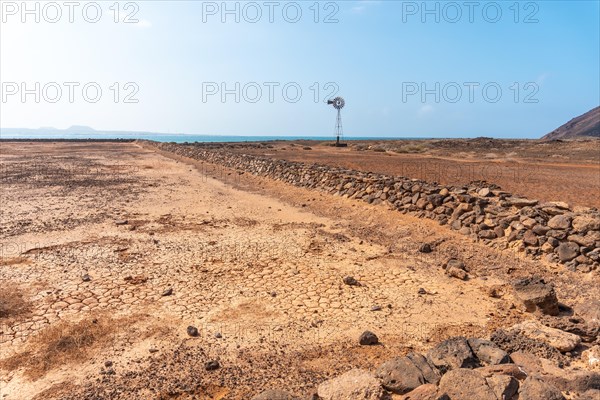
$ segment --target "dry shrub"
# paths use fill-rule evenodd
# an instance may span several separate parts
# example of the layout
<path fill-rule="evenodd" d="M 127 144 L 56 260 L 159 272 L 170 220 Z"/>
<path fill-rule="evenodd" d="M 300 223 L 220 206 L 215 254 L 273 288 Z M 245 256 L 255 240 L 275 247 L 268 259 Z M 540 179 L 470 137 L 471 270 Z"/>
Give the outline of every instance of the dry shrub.
<path fill-rule="evenodd" d="M 39 379 L 55 367 L 76 361 L 83 361 L 88 353 L 99 346 L 108 345 L 114 341 L 118 329 L 122 324 L 107 317 L 85 319 L 75 323 L 61 322 L 42 331 L 33 337 L 27 350 L 9 357 L 0 365 L 0 369 L 9 370 L 25 367 L 24 375 L 33 380 Z"/>
<path fill-rule="evenodd" d="M 0 319 L 15 319 L 21 316 L 27 315 L 31 310 L 31 303 L 25 299 L 23 291 L 16 287 L 5 284 L 0 287 Z"/>
<path fill-rule="evenodd" d="M 0 266 L 8 266 L 22 264 L 29 264 L 30 262 L 29 258 L 23 257 L 13 257 L 11 258 L 0 258 Z"/>
<path fill-rule="evenodd" d="M 62 321 L 43 330 L 31 338 L 26 348 L 22 351 L 0 362 L 0 370 L 9 371 L 24 368 L 24 376 L 34 381 L 42 377 L 53 369 L 73 363 L 80 364 L 87 362 L 90 358 L 105 349 L 111 348 L 118 344 L 138 342 L 154 336 L 166 337 L 172 332 L 168 325 L 160 324 L 140 324 L 141 320 L 154 321 L 149 314 L 137 314 L 115 318 L 105 313 L 89 317 L 78 322 Z"/>
<path fill-rule="evenodd" d="M 403 154 L 410 153 L 421 153 L 426 151 L 427 147 L 423 145 L 417 144 L 407 144 L 409 145 L 404 145 L 394 149 L 393 151 L 397 153 Z"/>

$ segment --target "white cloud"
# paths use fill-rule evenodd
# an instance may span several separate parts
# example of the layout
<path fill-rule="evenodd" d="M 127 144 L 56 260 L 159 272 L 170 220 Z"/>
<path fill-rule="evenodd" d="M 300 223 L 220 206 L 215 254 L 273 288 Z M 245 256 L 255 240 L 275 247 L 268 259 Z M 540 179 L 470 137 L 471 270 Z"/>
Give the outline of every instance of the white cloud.
<path fill-rule="evenodd" d="M 356 2 L 356 5 L 351 8 L 351 12 L 356 14 L 360 14 L 364 13 L 367 9 L 368 7 L 380 4 L 382 2 L 379 0 L 361 0 Z"/>
<path fill-rule="evenodd" d="M 546 80 L 546 79 L 550 77 L 550 74 L 545 72 L 539 75 L 536 80 L 536 84 L 537 82 L 538 86 L 541 86 Z"/>
<path fill-rule="evenodd" d="M 417 113 L 417 117 L 422 118 L 423 118 L 429 115 L 434 112 L 434 107 L 428 104 L 426 104 L 424 105 L 418 109 Z"/>
<path fill-rule="evenodd" d="M 140 19 L 138 23 L 134 24 L 135 27 L 140 28 L 150 28 L 152 25 L 153 24 L 149 21 L 145 19 Z"/>

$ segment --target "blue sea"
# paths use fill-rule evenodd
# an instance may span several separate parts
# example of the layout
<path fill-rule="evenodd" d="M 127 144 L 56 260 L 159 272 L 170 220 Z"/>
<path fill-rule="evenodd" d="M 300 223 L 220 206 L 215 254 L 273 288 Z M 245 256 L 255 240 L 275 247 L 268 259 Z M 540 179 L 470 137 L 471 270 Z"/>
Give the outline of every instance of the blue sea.
<path fill-rule="evenodd" d="M 53 131 L 4 129 L 0 131 L 0 139 L 143 139 L 161 142 L 174 142 L 178 143 L 191 142 L 259 142 L 289 140 L 301 140 L 334 141 L 335 136 L 234 136 L 179 134 L 168 134 L 137 132 L 102 132 L 98 131 L 90 132 L 83 132 Z M 416 140 L 425 138 L 389 137 L 358 137 L 348 136 L 343 138 L 344 141 L 359 140 Z"/>

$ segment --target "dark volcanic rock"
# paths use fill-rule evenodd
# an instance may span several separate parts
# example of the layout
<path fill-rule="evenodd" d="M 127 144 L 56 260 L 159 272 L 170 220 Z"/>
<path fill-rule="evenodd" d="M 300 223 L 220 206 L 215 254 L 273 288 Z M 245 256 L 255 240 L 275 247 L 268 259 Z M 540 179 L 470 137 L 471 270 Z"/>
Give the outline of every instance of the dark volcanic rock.
<path fill-rule="evenodd" d="M 347 285 L 352 286 L 359 286 L 360 284 L 354 277 L 350 276 L 346 276 L 343 278 L 343 282 Z"/>
<path fill-rule="evenodd" d="M 463 368 L 475 368 L 479 366 L 479 364 L 475 355 L 471 349 L 466 338 L 462 337 L 455 337 L 440 343 L 429 351 L 427 354 L 428 361 L 442 372 L 442 373 L 448 370 Z"/>
<path fill-rule="evenodd" d="M 422 373 L 408 357 L 398 357 L 384 363 L 377 369 L 376 374 L 377 378 L 381 379 L 383 387 L 388 390 L 398 394 L 404 394 L 413 390 L 417 387 L 424 384 L 425 380 Z"/>
<path fill-rule="evenodd" d="M 532 313 L 538 311 L 545 314 L 552 315 L 559 315 L 558 302 L 553 285 L 547 283 L 542 279 L 534 277 L 520 280 L 513 284 L 517 296 L 523 303 L 527 311 Z"/>
<path fill-rule="evenodd" d="M 562 355 L 558 350 L 541 341 L 528 338 L 515 332 L 510 332 L 500 329 L 491 334 L 491 341 L 498 345 L 503 350 L 510 354 L 512 359 L 512 354 L 520 351 L 540 357 L 552 360 L 562 360 Z"/>
<path fill-rule="evenodd" d="M 432 365 L 429 362 L 425 356 L 419 353 L 412 352 L 406 355 L 413 363 L 422 373 L 424 378 L 427 383 L 437 384 L 440 380 L 441 376 L 438 370 Z"/>
<path fill-rule="evenodd" d="M 505 364 L 511 362 L 509 355 L 505 351 L 501 349 L 494 343 L 488 340 L 481 339 L 475 338 L 469 338 L 468 342 L 472 350 L 480 361 L 487 365 Z"/>
<path fill-rule="evenodd" d="M 431 253 L 432 251 L 431 245 L 427 243 L 420 245 L 419 251 L 422 253 Z"/>
<path fill-rule="evenodd" d="M 205 369 L 208 371 L 212 371 L 216 370 L 220 368 L 220 366 L 219 362 L 215 360 L 213 360 L 206 362 L 205 367 Z"/>
<path fill-rule="evenodd" d="M 570 242 L 563 242 L 556 248 L 556 252 L 558 256 L 560 261 L 565 262 L 569 261 L 575 258 L 579 255 L 579 247 L 576 243 Z"/>
<path fill-rule="evenodd" d="M 365 331 L 360 335 L 359 340 L 359 344 L 362 345 L 375 345 L 379 343 L 378 337 L 372 332 L 370 331 Z"/>
<path fill-rule="evenodd" d="M 188 326 L 187 329 L 187 334 L 192 337 L 197 337 L 199 334 L 198 330 L 196 327 L 192 326 Z"/>

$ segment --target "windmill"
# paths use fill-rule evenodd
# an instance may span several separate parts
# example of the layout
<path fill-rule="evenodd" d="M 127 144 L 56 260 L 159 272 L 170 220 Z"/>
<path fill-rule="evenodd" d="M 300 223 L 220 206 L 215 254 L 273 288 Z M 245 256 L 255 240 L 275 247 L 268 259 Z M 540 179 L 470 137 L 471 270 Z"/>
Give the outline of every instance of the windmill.
<path fill-rule="evenodd" d="M 337 110 L 337 116 L 335 129 L 336 141 L 336 147 L 344 147 L 340 143 L 340 139 L 343 135 L 343 132 L 341 116 L 341 110 L 345 105 L 345 100 L 341 97 L 337 97 L 332 100 L 328 100 L 326 104 L 331 105 Z"/>

